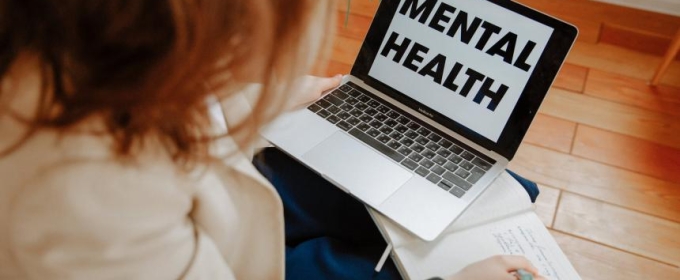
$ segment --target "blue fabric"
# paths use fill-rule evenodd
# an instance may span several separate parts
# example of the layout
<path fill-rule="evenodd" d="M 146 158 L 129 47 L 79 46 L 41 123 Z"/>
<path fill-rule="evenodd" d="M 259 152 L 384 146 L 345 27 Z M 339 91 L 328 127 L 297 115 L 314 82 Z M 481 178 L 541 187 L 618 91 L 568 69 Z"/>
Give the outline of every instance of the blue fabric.
<path fill-rule="evenodd" d="M 283 200 L 284 208 L 286 243 L 286 279 L 401 279 L 392 259 L 388 259 L 380 273 L 374 273 L 374 268 L 386 247 L 386 243 L 362 203 L 343 192 L 304 166 L 275 148 L 267 148 L 257 155 L 253 162 L 257 168 L 274 186 Z M 510 172 L 526 189 L 534 201 L 538 191 L 536 184 Z"/>

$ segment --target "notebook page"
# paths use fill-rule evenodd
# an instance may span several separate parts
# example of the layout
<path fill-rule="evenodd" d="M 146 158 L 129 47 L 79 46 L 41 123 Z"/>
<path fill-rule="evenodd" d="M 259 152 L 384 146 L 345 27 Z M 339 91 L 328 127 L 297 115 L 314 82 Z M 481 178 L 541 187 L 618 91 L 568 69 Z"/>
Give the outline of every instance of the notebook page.
<path fill-rule="evenodd" d="M 403 271 L 407 273 L 406 277 L 413 279 L 426 279 L 433 276 L 445 276 L 450 275 L 460 270 L 469 264 L 497 254 L 523 255 L 537 267 L 542 275 L 548 279 L 555 280 L 568 280 L 581 279 L 556 242 L 534 212 L 525 212 L 525 213 L 492 223 L 483 225 L 447 235 L 439 241 L 430 243 L 412 244 L 395 249 L 394 253 L 398 255 Z"/>
<path fill-rule="evenodd" d="M 477 200 L 455 221 L 442 234 L 439 238 L 449 233 L 496 220 L 521 213 L 533 209 L 528 195 L 522 186 L 510 175 L 506 172 L 502 172 L 501 174 Z M 424 242 L 376 211 L 369 209 L 369 211 L 385 237 L 396 248 L 412 242 Z"/>

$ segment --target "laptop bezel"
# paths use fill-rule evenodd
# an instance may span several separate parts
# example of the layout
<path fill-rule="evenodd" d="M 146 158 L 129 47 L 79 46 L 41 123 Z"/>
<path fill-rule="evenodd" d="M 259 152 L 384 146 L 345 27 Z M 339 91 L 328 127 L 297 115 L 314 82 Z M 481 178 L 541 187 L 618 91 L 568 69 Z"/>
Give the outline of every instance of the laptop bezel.
<path fill-rule="evenodd" d="M 487 149 L 495 152 L 509 160 L 513 158 L 530 125 L 564 61 L 576 38 L 578 32 L 576 27 L 517 3 L 504 0 L 476 0 L 490 2 L 543 24 L 552 28 L 553 32 L 526 85 L 497 142 L 492 141 L 470 129 L 370 76 L 368 74 L 394 16 L 401 2 L 400 0 L 382 0 L 351 71 L 351 74 L 377 90 L 382 92 L 416 111 L 425 110 L 432 114 L 429 118 Z"/>

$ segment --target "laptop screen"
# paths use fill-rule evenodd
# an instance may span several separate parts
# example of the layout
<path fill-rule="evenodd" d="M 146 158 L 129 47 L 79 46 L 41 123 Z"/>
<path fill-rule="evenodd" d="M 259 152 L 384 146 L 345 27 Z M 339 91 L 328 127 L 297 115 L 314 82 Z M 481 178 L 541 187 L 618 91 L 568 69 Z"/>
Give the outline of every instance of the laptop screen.
<path fill-rule="evenodd" d="M 509 137 L 522 138 L 574 39 L 576 33 L 573 28 L 532 10 L 508 1 L 456 0 L 391 0 L 381 4 L 355 66 L 370 82 L 389 88 L 387 94 L 395 96 L 402 102 L 476 142 L 502 154 L 508 146 L 505 142 Z M 574 30 L 567 48 L 554 46 L 556 38 L 564 37 L 566 27 Z M 512 120 L 513 113 L 518 117 L 529 120 Z M 518 122 L 527 125 L 518 132 Z M 531 97 L 539 101 L 527 102 L 526 98 Z M 513 133 L 505 129 L 514 124 Z"/>

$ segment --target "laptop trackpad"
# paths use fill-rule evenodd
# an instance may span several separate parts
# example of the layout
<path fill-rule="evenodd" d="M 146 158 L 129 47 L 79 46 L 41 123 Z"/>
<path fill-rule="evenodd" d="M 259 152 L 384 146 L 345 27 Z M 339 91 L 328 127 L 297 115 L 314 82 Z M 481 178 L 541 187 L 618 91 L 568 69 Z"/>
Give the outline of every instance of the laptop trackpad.
<path fill-rule="evenodd" d="M 366 146 L 358 140 L 354 139 L 342 132 L 338 131 L 306 153 L 301 157 L 312 167 L 346 189 L 351 193 L 373 207 L 377 207 L 413 176 L 411 172 L 405 170 L 397 163 L 391 161 L 378 152 Z"/>

